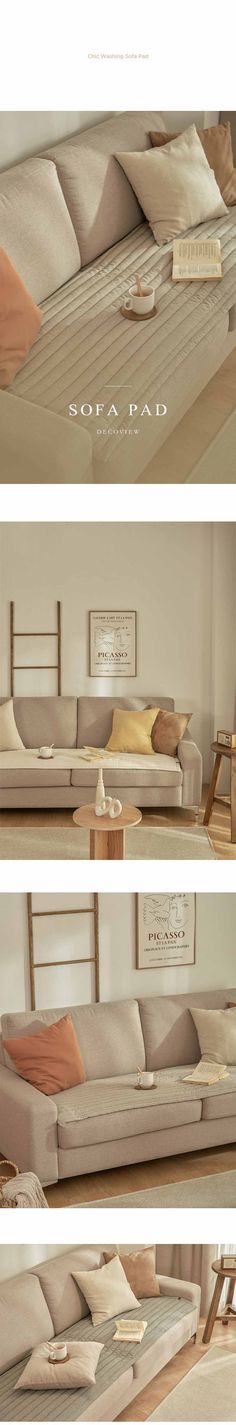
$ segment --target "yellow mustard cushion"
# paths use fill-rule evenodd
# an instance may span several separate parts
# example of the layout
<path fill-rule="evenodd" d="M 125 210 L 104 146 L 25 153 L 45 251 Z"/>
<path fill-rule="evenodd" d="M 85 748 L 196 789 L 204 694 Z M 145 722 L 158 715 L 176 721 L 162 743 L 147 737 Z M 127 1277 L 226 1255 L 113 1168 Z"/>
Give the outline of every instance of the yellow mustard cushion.
<path fill-rule="evenodd" d="M 106 746 L 108 751 L 119 752 L 145 754 L 149 755 L 153 754 L 153 750 L 151 740 L 151 733 L 153 725 L 159 710 L 154 708 L 149 708 L 142 711 L 126 711 L 122 709 L 114 709 L 113 716 L 112 733 Z"/>

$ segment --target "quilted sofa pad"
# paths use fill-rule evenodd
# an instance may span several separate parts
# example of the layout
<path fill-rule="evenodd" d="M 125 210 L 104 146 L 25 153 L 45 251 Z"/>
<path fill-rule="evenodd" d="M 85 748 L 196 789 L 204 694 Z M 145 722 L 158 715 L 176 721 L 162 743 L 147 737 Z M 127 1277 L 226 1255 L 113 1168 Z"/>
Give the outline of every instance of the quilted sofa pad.
<path fill-rule="evenodd" d="M 103 1414 L 93 1412 L 93 1407 L 101 1396 L 106 1404 L 106 1392 L 110 1391 L 111 1414 L 105 1418 L 116 1419 L 117 1389 L 128 1388 L 134 1378 L 138 1377 L 141 1361 L 153 1349 L 158 1370 L 158 1351 L 164 1336 L 171 1331 L 173 1350 L 178 1349 L 178 1335 L 181 1343 L 181 1334 L 183 1319 L 189 1319 L 189 1337 L 195 1328 L 194 1324 L 196 1313 L 192 1303 L 181 1297 L 161 1296 L 162 1297 L 141 1300 L 139 1308 L 127 1314 L 133 1320 L 141 1317 L 147 1320 L 148 1325 L 141 1345 L 122 1343 L 122 1348 L 113 1340 L 115 1321 L 111 1320 L 96 1328 L 92 1326 L 90 1316 L 67 1329 L 63 1334 L 63 1339 L 72 1340 L 96 1340 L 104 1342 L 105 1349 L 101 1354 L 97 1369 L 95 1386 L 77 1391 L 18 1391 L 14 1389 L 21 1373 L 19 1363 L 0 1376 L 0 1420 L 71 1421 L 86 1417 L 85 1411 L 91 1409 L 88 1419 L 104 1418 Z M 156 1371 L 150 1368 L 150 1375 Z"/>
<path fill-rule="evenodd" d="M 232 207 L 227 215 L 191 231 L 191 237 L 220 237 L 223 263 L 223 280 L 217 283 L 173 283 L 171 278 L 172 262 L 172 244 L 157 248 L 147 223 L 143 222 L 103 255 L 84 268 L 42 304 L 43 323 L 39 340 L 14 381 L 14 394 L 69 419 L 84 424 L 92 437 L 95 473 L 106 481 L 133 478 L 134 460 L 139 472 L 167 437 L 168 423 L 181 408 L 186 390 L 196 389 L 196 380 L 212 357 L 212 348 L 222 347 L 228 333 L 230 309 L 236 302 L 236 208 Z M 158 310 L 157 320 L 138 324 L 123 320 L 120 308 L 137 269 L 146 281 L 155 287 Z M 167 405 L 167 416 L 140 415 L 146 402 L 153 413 L 156 403 Z M 91 406 L 92 414 L 85 417 L 80 411 L 84 404 Z M 137 404 L 137 410 L 129 417 L 129 402 Z M 105 406 L 98 419 L 96 403 Z M 108 414 L 113 402 L 118 414 Z M 76 408 L 77 415 L 70 414 L 71 405 Z"/>

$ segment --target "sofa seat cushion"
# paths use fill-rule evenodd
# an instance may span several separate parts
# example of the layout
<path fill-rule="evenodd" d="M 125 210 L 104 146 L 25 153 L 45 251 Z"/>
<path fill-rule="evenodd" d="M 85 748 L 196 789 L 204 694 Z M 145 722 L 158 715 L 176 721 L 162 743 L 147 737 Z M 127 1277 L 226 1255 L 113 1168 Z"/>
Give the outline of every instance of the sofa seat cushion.
<path fill-rule="evenodd" d="M 44 761 L 38 758 L 36 752 L 32 756 L 29 754 L 0 753 L 0 787 L 5 788 L 50 787 L 48 786 L 59 787 L 70 786 L 71 778 L 70 768 L 67 769 L 60 765 L 59 759 L 55 755 L 52 761 Z M 22 760 L 22 766 L 19 764 Z"/>
<path fill-rule="evenodd" d="M 160 786 L 182 786 L 183 774 L 178 758 L 166 756 L 162 754 L 122 753 L 110 753 L 110 757 L 104 760 L 104 774 L 106 786 L 106 792 L 109 793 L 109 785 L 116 786 L 122 785 L 129 786 L 141 785 Z M 72 769 L 72 785 L 96 787 L 97 779 L 97 765 L 90 766 L 85 763 L 77 769 Z"/>
<path fill-rule="evenodd" d="M 133 478 L 134 452 L 144 463 L 166 438 L 169 419 L 183 406 L 183 394 L 196 384 L 196 376 L 209 361 L 213 341 L 221 345 L 228 331 L 228 311 L 235 301 L 236 245 L 236 208 L 231 208 L 228 216 L 204 225 L 196 233 L 203 238 L 213 235 L 220 238 L 223 258 L 223 280 L 217 283 L 172 283 L 172 247 L 158 248 L 147 225 L 143 223 L 100 259 L 82 271 L 43 305 L 43 326 L 37 345 L 16 377 L 12 389 L 15 394 L 85 426 L 93 441 L 94 464 L 104 468 L 104 478 L 109 479 L 113 471 L 122 479 Z M 158 322 L 139 324 L 138 343 L 135 324 L 121 319 L 120 306 L 136 269 L 146 281 L 158 287 Z M 155 401 L 167 404 L 167 416 L 158 419 L 155 414 Z M 147 395 L 153 418 L 140 417 Z M 112 396 L 118 410 L 118 416 L 108 416 Z M 81 407 L 88 402 L 93 411 L 88 417 L 81 414 Z M 136 403 L 139 409 L 129 416 L 129 401 Z M 96 402 L 105 405 L 98 419 L 96 412 Z M 71 402 L 75 408 L 74 418 L 69 413 Z M 119 390 L 121 369 L 124 392 Z M 132 434 L 127 440 L 126 429 Z M 134 436 L 138 428 L 139 440 Z"/>
<path fill-rule="evenodd" d="M 6 1372 L 0 1379 L 0 1417 L 5 1420 L 35 1420 L 37 1409 L 42 1422 L 64 1420 L 70 1422 L 83 1418 L 96 1420 L 115 1419 L 125 1403 L 125 1391 L 131 1391 L 136 1362 L 149 1351 L 153 1345 L 171 1334 L 172 1339 L 176 1328 L 177 1340 L 179 1326 L 189 1315 L 190 1325 L 193 1314 L 192 1303 L 181 1297 L 142 1298 L 138 1307 L 130 1313 L 130 1320 L 145 1318 L 148 1324 L 141 1345 L 130 1342 L 122 1343 L 122 1354 L 113 1338 L 115 1327 L 115 1319 L 110 1320 L 95 1328 L 92 1324 L 90 1315 L 66 1330 L 66 1339 L 71 1340 L 98 1340 L 104 1343 L 105 1348 L 101 1354 L 96 1373 L 96 1385 L 73 1392 L 46 1391 L 34 1392 L 28 1391 L 26 1396 L 14 1389 L 20 1374 L 19 1364 Z M 27 1362 L 24 1357 L 22 1367 Z"/>
<path fill-rule="evenodd" d="M 164 1327 L 165 1319 L 165 1310 L 167 1309 L 168 1328 L 157 1334 L 154 1343 L 150 1344 L 146 1341 L 146 1348 L 141 1355 L 137 1355 L 133 1368 L 134 1374 L 134 1379 L 137 1383 L 138 1390 L 142 1390 L 143 1385 L 159 1373 L 172 1358 L 192 1336 L 197 1324 L 196 1313 L 193 1303 L 189 1303 L 191 1310 L 187 1313 L 182 1313 L 176 1320 L 175 1313 L 171 1324 L 168 1308 L 168 1297 L 163 1296 L 161 1304 L 161 1311 L 162 1327 Z"/>
<path fill-rule="evenodd" d="M 0 787 L 8 786 L 71 785 L 90 788 L 89 800 L 93 798 L 97 782 L 99 759 L 90 765 L 84 758 L 80 749 L 56 747 L 51 760 L 44 761 L 38 757 L 38 748 L 28 748 L 13 752 L 0 752 Z M 135 786 L 140 785 L 151 786 L 182 786 L 183 775 L 178 758 L 165 757 L 161 754 L 122 754 L 111 754 L 106 763 L 106 788 L 108 792 L 107 778 L 110 778 L 109 786 Z"/>
<path fill-rule="evenodd" d="M 136 1082 L 136 1075 L 131 1074 L 88 1083 L 52 1096 L 58 1111 L 58 1145 L 63 1150 L 87 1146 L 92 1144 L 124 1138 L 199 1121 L 201 1117 L 201 1101 L 181 1094 L 181 1085 L 178 1098 L 174 1095 L 174 1102 L 157 1102 L 161 1091 L 138 1092 L 134 1086 Z"/>
<path fill-rule="evenodd" d="M 0 241 L 28 290 L 36 303 L 43 302 L 48 296 L 71 278 L 80 269 L 80 253 L 74 229 L 61 187 L 54 162 L 43 160 L 39 157 L 33 157 L 0 174 Z"/>
<path fill-rule="evenodd" d="M 203 1105 L 202 1116 L 203 1120 L 207 1120 L 218 1119 L 224 1117 L 231 1117 L 236 1115 L 236 1067 L 231 1070 L 231 1074 L 235 1075 L 235 1094 L 231 1091 L 227 1090 L 227 1081 L 222 1081 L 221 1094 L 217 1093 L 217 1083 L 215 1086 L 215 1092 L 214 1096 L 203 1099 Z M 232 1080 L 230 1075 L 230 1080 L 232 1085 Z"/>

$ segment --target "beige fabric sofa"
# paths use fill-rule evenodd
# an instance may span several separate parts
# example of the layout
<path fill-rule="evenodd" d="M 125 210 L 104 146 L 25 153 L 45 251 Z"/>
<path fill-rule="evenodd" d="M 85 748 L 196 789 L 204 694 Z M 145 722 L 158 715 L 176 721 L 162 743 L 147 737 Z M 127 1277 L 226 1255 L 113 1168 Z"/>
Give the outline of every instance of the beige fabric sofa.
<path fill-rule="evenodd" d="M 172 284 L 172 244 L 158 248 L 132 189 L 115 156 L 121 150 L 144 150 L 150 147 L 149 130 L 166 128 L 163 115 L 155 111 L 121 113 L 64 141 L 0 174 L 0 244 L 5 248 L 42 311 L 43 323 L 39 338 L 9 391 L 0 392 L 2 480 L 16 481 L 123 482 L 137 480 L 235 344 L 236 336 L 236 208 L 230 208 L 228 214 L 191 231 L 191 235 L 220 237 L 223 257 L 223 282 Z M 123 320 L 120 308 L 136 270 L 155 287 L 159 320 L 137 325 Z M 166 413 L 156 415 L 156 407 L 166 407 Z M 146 403 L 152 413 L 141 416 Z M 113 403 L 118 413 L 108 414 Z M 136 409 L 129 415 L 130 402 Z"/>
<path fill-rule="evenodd" d="M 115 706 L 140 710 L 148 706 L 175 708 L 171 698 L 147 696 L 132 698 L 104 697 L 14 698 L 15 721 L 26 750 L 15 752 L 0 752 L 0 808 L 69 806 L 73 808 L 94 800 L 98 771 L 98 764 L 89 765 L 80 754 L 84 746 L 105 747 L 111 732 L 113 710 Z M 184 806 L 198 813 L 201 797 L 202 775 L 202 757 L 188 730 L 179 745 L 176 758 L 155 753 L 151 756 L 115 755 L 104 766 L 104 778 L 106 793 L 118 796 L 124 801 L 141 806 Z M 47 763 L 38 759 L 37 750 L 41 745 L 54 743 L 54 759 Z"/>
<path fill-rule="evenodd" d="M 141 1299 L 140 1307 L 129 1313 L 131 1320 L 144 1315 L 148 1323 L 146 1332 L 141 1345 L 127 1344 L 114 1347 L 113 1338 L 116 1320 L 112 1319 L 102 1326 L 94 1328 L 85 1299 L 73 1279 L 73 1271 L 97 1269 L 105 1263 L 100 1247 L 72 1247 L 71 1249 L 9 1280 L 1 1282 L 0 1291 L 0 1420 L 23 1420 L 57 1421 L 92 1420 L 113 1421 L 153 1377 L 170 1361 L 186 1342 L 195 1337 L 199 1319 L 201 1291 L 198 1285 L 158 1274 L 160 1285 L 160 1297 Z M 73 1390 L 18 1391 L 15 1387 L 32 1348 L 44 1341 L 62 1336 L 68 1341 L 92 1340 L 104 1343 L 97 1369 L 95 1386 Z M 156 1269 L 158 1272 L 158 1249 L 156 1249 Z"/>
<path fill-rule="evenodd" d="M 235 989 L 191 995 L 134 999 L 72 1007 L 70 1011 L 85 1065 L 86 1083 L 48 1098 L 18 1076 L 0 1041 L 0 1151 L 18 1164 L 21 1170 L 33 1170 L 44 1185 L 65 1177 L 131 1163 L 236 1141 L 236 1067 L 230 1071 L 228 1079 L 210 1088 L 183 1084 L 182 1077 L 187 1067 L 197 1062 L 200 1056 L 198 1040 L 190 1010 L 191 1005 L 210 1007 L 224 1007 L 228 999 L 236 997 Z M 2 1016 L 2 1040 L 30 1030 L 37 1033 L 37 1025 L 54 1023 L 67 1011 L 63 1008 L 21 1012 Z M 157 1083 L 152 1092 L 136 1093 L 137 1065 L 157 1072 Z"/>

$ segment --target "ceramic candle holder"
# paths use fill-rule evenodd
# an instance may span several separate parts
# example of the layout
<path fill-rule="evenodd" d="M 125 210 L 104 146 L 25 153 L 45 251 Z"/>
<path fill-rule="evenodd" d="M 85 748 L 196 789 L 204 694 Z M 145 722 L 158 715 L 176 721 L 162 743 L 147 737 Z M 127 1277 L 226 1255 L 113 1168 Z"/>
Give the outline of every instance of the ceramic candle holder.
<path fill-rule="evenodd" d="M 111 819 L 113 819 L 120 815 L 122 810 L 122 805 L 118 798 L 113 798 L 109 795 L 105 797 L 105 791 L 103 779 L 103 772 L 101 767 L 98 773 L 98 777 L 95 800 L 95 812 L 96 816 L 102 816 L 109 815 Z"/>

